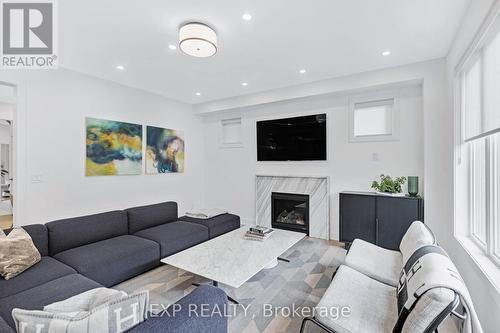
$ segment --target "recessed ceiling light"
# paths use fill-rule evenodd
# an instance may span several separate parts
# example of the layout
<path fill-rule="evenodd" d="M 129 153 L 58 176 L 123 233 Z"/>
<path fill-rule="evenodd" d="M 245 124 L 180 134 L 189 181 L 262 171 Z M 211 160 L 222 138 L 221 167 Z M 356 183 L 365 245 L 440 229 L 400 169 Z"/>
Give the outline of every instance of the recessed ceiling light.
<path fill-rule="evenodd" d="M 121 71 L 125 70 L 125 67 L 121 65 L 117 65 L 116 68 L 116 69 Z"/>
<path fill-rule="evenodd" d="M 302 69 L 298 71 L 300 72 L 298 73 L 302 74 L 305 74 L 307 72 L 306 69 Z"/>
<path fill-rule="evenodd" d="M 246 21 L 250 21 L 252 19 L 252 15 L 248 13 L 244 13 L 242 16 L 242 19 Z"/>
<path fill-rule="evenodd" d="M 201 93 L 200 92 L 196 92 L 195 95 L 197 96 L 201 96 Z"/>
<path fill-rule="evenodd" d="M 171 44 L 168 46 L 170 50 L 175 50 L 178 48 L 176 47 L 178 46 Z"/>
<path fill-rule="evenodd" d="M 387 50 L 383 52 L 382 55 L 385 56 L 389 56 L 391 53 L 391 51 L 389 50 Z"/>
<path fill-rule="evenodd" d="M 246 82 L 242 82 L 241 85 L 245 87 L 246 86 L 248 86 L 248 83 Z"/>

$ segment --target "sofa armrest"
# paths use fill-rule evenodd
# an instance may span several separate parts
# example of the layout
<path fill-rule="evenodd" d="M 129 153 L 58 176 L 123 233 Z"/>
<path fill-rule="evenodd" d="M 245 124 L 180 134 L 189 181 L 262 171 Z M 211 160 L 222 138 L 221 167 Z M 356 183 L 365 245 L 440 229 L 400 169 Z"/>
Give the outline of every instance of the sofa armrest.
<path fill-rule="evenodd" d="M 226 333 L 227 329 L 228 319 L 225 315 L 226 308 L 228 303 L 227 296 L 221 289 L 207 285 L 202 285 L 186 296 L 157 315 L 152 315 L 144 322 L 129 331 L 131 333 L 153 333 L 158 332 L 181 333 Z M 160 310 L 155 308 L 153 304 L 152 310 Z"/>

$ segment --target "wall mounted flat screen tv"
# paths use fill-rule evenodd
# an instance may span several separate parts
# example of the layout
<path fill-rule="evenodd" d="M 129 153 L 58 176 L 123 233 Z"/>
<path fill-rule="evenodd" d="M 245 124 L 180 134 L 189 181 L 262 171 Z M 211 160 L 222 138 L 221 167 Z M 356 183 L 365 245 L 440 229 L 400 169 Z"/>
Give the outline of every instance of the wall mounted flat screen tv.
<path fill-rule="evenodd" d="M 257 121 L 257 157 L 258 161 L 303 161 L 326 160 L 327 156 L 326 121 L 326 114 L 317 114 L 317 115 L 261 121 Z"/>

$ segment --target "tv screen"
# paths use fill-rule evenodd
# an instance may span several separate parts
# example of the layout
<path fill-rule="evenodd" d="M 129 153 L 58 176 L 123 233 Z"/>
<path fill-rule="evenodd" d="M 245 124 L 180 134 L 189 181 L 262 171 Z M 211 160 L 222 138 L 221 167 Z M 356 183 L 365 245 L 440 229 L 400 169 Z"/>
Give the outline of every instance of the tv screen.
<path fill-rule="evenodd" d="M 262 121 L 257 122 L 257 157 L 258 161 L 279 161 L 326 160 L 326 114 L 319 114 L 317 115 Z"/>

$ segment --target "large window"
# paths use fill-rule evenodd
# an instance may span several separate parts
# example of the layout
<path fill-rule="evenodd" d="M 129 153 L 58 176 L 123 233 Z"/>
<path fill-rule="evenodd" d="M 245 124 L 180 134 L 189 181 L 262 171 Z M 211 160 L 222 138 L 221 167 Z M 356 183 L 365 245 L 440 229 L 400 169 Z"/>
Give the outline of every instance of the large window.
<path fill-rule="evenodd" d="M 485 31 L 483 36 L 477 44 L 475 49 L 471 51 L 458 72 L 461 118 L 461 125 L 459 149 L 461 167 L 466 172 L 457 172 L 457 181 L 464 184 L 457 184 L 456 188 L 468 193 L 457 193 L 456 197 L 463 200 L 456 203 L 457 211 L 465 214 L 457 213 L 457 218 L 467 225 L 460 227 L 461 235 L 471 240 L 493 263 L 500 265 L 500 33 L 499 24 L 494 24 L 489 31 Z"/>

